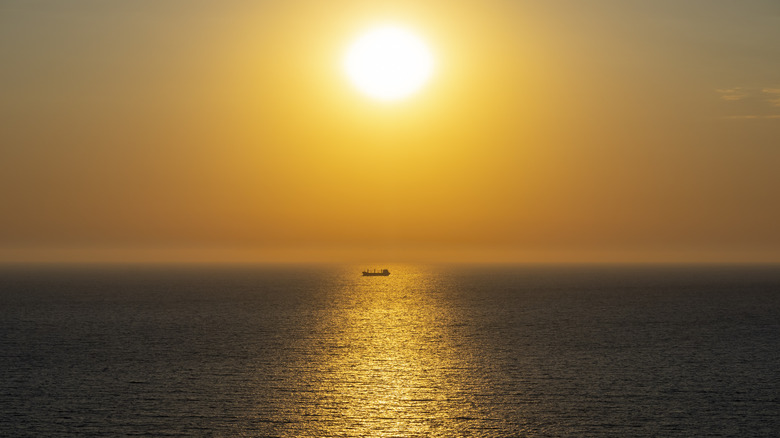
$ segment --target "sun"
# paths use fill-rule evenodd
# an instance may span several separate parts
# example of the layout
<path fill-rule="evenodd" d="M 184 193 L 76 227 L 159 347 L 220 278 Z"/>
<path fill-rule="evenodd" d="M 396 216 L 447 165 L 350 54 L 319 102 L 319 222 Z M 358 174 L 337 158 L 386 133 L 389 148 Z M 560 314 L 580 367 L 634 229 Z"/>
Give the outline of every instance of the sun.
<path fill-rule="evenodd" d="M 384 26 L 373 29 L 359 37 L 349 48 L 344 59 L 344 70 L 355 87 L 370 97 L 384 101 L 394 101 L 408 97 L 421 89 L 432 76 L 434 67 L 434 59 L 428 47 L 423 40 L 409 30 L 395 26 Z"/>

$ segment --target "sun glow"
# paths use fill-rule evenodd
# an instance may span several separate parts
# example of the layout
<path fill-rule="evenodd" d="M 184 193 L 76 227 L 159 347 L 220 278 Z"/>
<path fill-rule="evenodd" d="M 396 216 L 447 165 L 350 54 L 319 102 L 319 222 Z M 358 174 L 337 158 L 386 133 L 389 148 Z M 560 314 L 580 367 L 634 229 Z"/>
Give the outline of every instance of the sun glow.
<path fill-rule="evenodd" d="M 348 50 L 344 62 L 344 68 L 350 80 L 360 91 L 373 98 L 385 101 L 394 101 L 410 96 L 421 89 L 432 75 L 434 65 L 433 56 L 424 42 L 414 34 L 403 28 L 392 26 L 386 26 L 371 30 L 355 41 Z"/>

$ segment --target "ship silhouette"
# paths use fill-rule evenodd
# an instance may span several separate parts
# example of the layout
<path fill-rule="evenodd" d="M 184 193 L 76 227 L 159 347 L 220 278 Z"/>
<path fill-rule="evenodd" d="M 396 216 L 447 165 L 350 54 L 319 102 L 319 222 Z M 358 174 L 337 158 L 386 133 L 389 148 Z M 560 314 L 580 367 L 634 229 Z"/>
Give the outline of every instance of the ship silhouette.
<path fill-rule="evenodd" d="M 382 269 L 381 271 L 373 270 L 372 271 L 366 270 L 362 272 L 363 277 L 364 276 L 389 276 L 390 274 L 389 270 L 387 269 Z"/>

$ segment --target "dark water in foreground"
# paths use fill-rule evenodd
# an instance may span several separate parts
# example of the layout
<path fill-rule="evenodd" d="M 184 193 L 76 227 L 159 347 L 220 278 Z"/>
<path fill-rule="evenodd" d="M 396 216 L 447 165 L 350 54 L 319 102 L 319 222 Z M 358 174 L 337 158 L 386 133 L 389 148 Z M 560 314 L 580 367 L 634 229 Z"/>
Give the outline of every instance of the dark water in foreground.
<path fill-rule="evenodd" d="M 360 267 L 270 268 L 245 267 L 219 268 L 2 268 L 0 278 L 0 436 L 167 436 L 401 437 L 628 436 L 776 436 L 780 430 L 780 267 L 433 267 L 397 265 L 390 277 L 360 277 Z"/>

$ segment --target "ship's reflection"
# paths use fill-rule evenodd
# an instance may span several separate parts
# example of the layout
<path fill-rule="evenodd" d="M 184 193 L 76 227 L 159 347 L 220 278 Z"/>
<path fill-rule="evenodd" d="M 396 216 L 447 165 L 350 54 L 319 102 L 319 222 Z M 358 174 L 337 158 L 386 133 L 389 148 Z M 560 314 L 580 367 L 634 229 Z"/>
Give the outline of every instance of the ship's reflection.
<path fill-rule="evenodd" d="M 442 280 L 419 267 L 391 266 L 391 277 L 361 277 L 359 271 L 345 273 L 337 292 L 333 293 L 307 343 L 306 359 L 297 378 L 307 380 L 297 395 L 300 418 L 306 422 L 305 431 L 320 436 L 417 436 L 446 435 L 462 428 L 462 421 L 472 409 L 463 398 L 463 381 L 473 370 L 466 369 L 459 357 L 463 352 L 453 345 L 451 329 L 455 324 L 456 316 L 436 283 Z"/>

